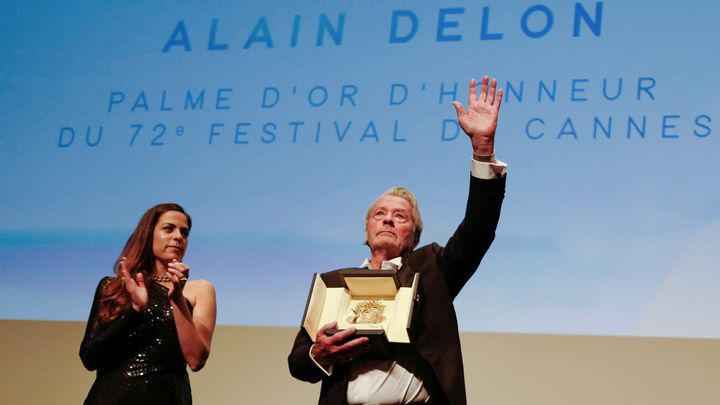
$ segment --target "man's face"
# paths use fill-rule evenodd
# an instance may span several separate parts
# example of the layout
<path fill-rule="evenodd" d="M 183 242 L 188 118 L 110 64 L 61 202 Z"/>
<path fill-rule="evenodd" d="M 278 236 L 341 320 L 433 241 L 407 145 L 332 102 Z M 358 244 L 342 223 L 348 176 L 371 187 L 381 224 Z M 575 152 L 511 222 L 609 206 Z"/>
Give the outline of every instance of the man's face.
<path fill-rule="evenodd" d="M 366 229 L 366 242 L 372 252 L 385 251 L 387 259 L 397 257 L 414 247 L 415 229 L 411 206 L 409 202 L 400 197 L 389 195 L 383 195 L 375 202 L 370 211 Z"/>

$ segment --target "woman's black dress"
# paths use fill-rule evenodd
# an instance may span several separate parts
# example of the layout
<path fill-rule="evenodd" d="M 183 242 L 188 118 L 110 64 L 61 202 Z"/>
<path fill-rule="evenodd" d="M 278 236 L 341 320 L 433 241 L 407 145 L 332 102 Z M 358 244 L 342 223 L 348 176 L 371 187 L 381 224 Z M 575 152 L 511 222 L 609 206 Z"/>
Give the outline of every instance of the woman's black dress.
<path fill-rule="evenodd" d="M 156 282 L 146 282 L 149 298 L 149 304 L 146 311 L 139 313 L 130 307 L 125 313 L 104 329 L 99 326 L 97 320 L 102 289 L 111 278 L 106 276 L 98 285 L 83 341 L 80 348 L 80 357 L 87 370 L 97 370 L 96 379 L 84 403 L 88 405 L 93 404 L 152 404 L 183 405 L 192 403 L 191 393 L 185 361 L 181 349 L 176 330 L 167 288 Z"/>

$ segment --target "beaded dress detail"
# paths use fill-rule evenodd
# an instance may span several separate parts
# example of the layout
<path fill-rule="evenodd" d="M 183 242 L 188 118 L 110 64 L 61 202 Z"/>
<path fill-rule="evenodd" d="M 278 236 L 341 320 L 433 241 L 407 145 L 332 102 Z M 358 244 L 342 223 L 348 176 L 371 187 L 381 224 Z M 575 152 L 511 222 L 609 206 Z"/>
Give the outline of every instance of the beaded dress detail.
<path fill-rule="evenodd" d="M 89 370 L 97 369 L 97 377 L 84 404 L 191 404 L 189 381 L 184 359 L 178 338 L 167 287 L 155 282 L 146 283 L 149 299 L 149 305 L 145 311 L 138 313 L 131 308 L 107 327 L 101 328 L 97 322 L 98 304 L 106 278 L 99 284 L 84 339 L 80 351 L 81 360 Z"/>

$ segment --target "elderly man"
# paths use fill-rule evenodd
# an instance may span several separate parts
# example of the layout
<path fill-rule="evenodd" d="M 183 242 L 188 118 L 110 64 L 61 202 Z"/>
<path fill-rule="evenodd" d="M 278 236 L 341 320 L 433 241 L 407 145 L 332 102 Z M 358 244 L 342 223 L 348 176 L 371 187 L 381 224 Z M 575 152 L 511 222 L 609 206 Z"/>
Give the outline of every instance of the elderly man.
<path fill-rule="evenodd" d="M 422 229 L 422 221 L 414 195 L 407 189 L 396 187 L 381 195 L 368 210 L 366 217 L 366 243 L 370 249 L 370 256 L 361 267 L 372 269 L 395 269 L 401 283 L 408 286 L 417 272 L 421 280 L 421 300 L 411 328 L 412 344 L 394 344 L 391 358 L 380 358 L 367 354 L 370 344 L 367 337 L 356 335 L 353 327 L 329 336 L 326 332 L 337 325 L 333 323 L 320 327 L 314 343 L 303 329 L 299 331 L 288 359 L 291 374 L 296 378 L 314 383 L 322 380 L 319 404 L 467 404 L 458 327 L 453 300 L 474 273 L 493 240 L 504 195 L 506 165 L 494 158 L 494 139 L 503 89 L 497 90 L 497 81 L 484 76 L 478 98 L 476 81 L 471 79 L 467 110 L 457 101 L 453 102 L 461 128 L 471 139 L 473 154 L 469 194 L 465 216 L 455 232 L 444 247 L 434 243 L 416 249 Z M 340 285 L 340 270 L 322 274 L 323 280 L 329 285 Z"/>

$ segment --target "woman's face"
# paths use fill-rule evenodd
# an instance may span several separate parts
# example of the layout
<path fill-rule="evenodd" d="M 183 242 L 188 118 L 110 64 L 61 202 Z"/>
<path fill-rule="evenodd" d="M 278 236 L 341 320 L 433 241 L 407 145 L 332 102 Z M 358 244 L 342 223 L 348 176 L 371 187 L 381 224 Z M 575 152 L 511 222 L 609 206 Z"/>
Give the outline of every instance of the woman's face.
<path fill-rule="evenodd" d="M 182 262 L 186 249 L 189 232 L 189 228 L 187 218 L 184 214 L 178 211 L 169 211 L 162 214 L 159 218 L 155 226 L 153 234 L 153 253 L 155 257 L 156 263 L 165 266 L 175 259 Z"/>

